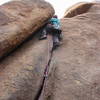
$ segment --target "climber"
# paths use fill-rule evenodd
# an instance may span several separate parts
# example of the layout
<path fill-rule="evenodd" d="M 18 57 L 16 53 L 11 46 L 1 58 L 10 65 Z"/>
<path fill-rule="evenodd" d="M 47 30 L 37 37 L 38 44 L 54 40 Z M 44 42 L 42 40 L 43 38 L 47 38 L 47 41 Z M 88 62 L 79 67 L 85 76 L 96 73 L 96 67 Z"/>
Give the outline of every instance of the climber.
<path fill-rule="evenodd" d="M 47 33 L 48 33 L 52 34 L 53 38 L 53 47 L 56 47 L 60 45 L 60 41 L 62 40 L 62 36 L 60 24 L 60 20 L 58 19 L 57 15 L 54 15 L 48 22 L 44 28 L 43 28 L 40 38 L 40 40 L 48 38 L 47 37 Z"/>
<path fill-rule="evenodd" d="M 51 29 L 53 37 L 53 46 L 55 49 L 55 47 L 60 45 L 60 41 L 62 40 L 62 35 L 61 30 L 60 21 L 57 16 L 58 15 L 54 15 L 53 18 L 52 17 L 50 21 L 52 25 L 52 29 Z"/>

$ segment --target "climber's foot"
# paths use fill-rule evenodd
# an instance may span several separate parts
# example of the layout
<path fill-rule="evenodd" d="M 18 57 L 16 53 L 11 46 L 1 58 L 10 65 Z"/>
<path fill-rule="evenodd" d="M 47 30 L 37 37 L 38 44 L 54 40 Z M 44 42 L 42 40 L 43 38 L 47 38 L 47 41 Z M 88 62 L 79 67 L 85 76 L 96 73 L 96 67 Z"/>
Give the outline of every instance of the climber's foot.
<path fill-rule="evenodd" d="M 42 36 L 38 39 L 41 40 L 47 39 L 47 36 L 45 35 L 43 36 Z"/>

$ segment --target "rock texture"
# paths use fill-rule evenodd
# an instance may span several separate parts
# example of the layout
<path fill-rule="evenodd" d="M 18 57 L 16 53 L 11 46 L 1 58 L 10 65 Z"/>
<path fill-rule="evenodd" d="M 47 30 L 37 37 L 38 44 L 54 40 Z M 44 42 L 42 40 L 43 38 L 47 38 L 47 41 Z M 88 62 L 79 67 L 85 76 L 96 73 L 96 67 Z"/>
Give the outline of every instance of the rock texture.
<path fill-rule="evenodd" d="M 44 74 L 44 71 L 46 66 L 48 62 L 48 56 L 50 48 L 48 46 L 49 43 L 52 43 L 48 41 L 50 40 L 38 41 L 35 36 L 34 38 L 32 37 L 31 39 L 27 41 L 15 51 L 7 57 L 0 62 L 0 100 L 37 100 L 36 98 L 41 86 Z"/>
<path fill-rule="evenodd" d="M 81 14 L 88 12 L 89 8 L 94 4 L 92 3 L 88 3 L 83 2 L 79 3 L 73 6 L 66 11 L 64 15 L 65 18 L 70 18 L 75 16 Z"/>
<path fill-rule="evenodd" d="M 43 25 L 44 25 L 49 18 L 53 15 L 54 11 L 54 10 L 51 5 L 42 0 L 14 0 L 14 1 L 7 3 L 1 6 L 0 7 L 0 58 L 9 52 L 21 43 L 27 38 L 34 33 L 31 32 L 34 32 L 38 29 Z"/>
<path fill-rule="evenodd" d="M 14 0 L 14 1 L 7 3 L 1 6 L 0 7 L 0 58 L 11 51 L 16 47 L 18 46 L 18 49 L 16 49 L 12 52 L 6 57 L 2 59 L 0 59 L 0 100 L 36 100 L 36 98 L 40 89 L 42 82 L 45 68 L 48 62 L 48 52 L 51 47 L 49 49 L 48 44 L 52 42 L 48 42 L 49 40 L 40 41 L 33 36 L 34 32 L 46 23 L 47 20 L 53 15 L 54 11 L 54 10 L 51 5 L 47 3 L 42 0 Z M 32 37 L 28 39 L 30 40 L 25 41 L 28 37 Z M 21 43 L 24 41 L 24 43 L 22 44 Z M 20 46 L 17 45 L 21 44 Z"/>
<path fill-rule="evenodd" d="M 100 21 L 100 4 L 93 4 L 91 8 L 89 9 L 87 13 L 82 14 L 71 18 L 66 18 L 62 19 L 62 25 L 63 33 L 64 37 L 62 46 L 60 47 L 55 51 L 54 52 L 49 72 L 49 76 L 45 84 L 46 84 L 44 88 L 45 93 L 44 94 L 44 100 L 100 100 Z"/>

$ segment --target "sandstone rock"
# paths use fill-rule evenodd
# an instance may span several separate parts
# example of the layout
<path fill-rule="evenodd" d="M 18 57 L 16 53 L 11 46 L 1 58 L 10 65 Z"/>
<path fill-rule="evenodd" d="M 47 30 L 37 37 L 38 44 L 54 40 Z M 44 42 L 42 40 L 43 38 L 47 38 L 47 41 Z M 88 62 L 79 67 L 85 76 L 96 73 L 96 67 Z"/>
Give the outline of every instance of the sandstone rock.
<path fill-rule="evenodd" d="M 40 89 L 42 82 L 44 74 L 44 71 L 46 66 L 48 62 L 48 56 L 50 49 L 48 46 L 48 43 L 52 43 L 48 41 L 50 40 L 38 41 L 35 37 L 28 41 L 24 44 L 18 49 L 7 57 L 1 62 L 0 63 L 0 100 L 37 100 L 35 99 Z"/>
<path fill-rule="evenodd" d="M 21 43 L 27 38 L 31 36 L 33 33 L 31 32 L 35 32 L 38 29 L 43 25 L 44 25 L 49 18 L 53 15 L 54 11 L 54 10 L 51 5 L 42 0 L 14 0 L 14 1 L 7 3 L 1 6 L 0 7 L 0 58 L 9 52 Z"/>
<path fill-rule="evenodd" d="M 27 41 L 14 52 L 5 58 L 1 61 L 0 62 L 0 100 L 35 100 L 41 86 L 44 74 L 44 71 L 46 66 L 48 62 L 48 53 L 49 49 L 48 44 L 48 40 L 42 41 L 38 41 L 35 36 L 29 41 Z M 54 11 L 52 7 L 47 3 L 42 0 L 15 0 L 11 2 L 5 4 L 0 7 L 0 58 L 12 50 L 29 37 L 32 37 L 33 33 L 43 25 L 44 25 L 49 18 L 53 15 Z"/>
<path fill-rule="evenodd" d="M 62 46 L 60 47 L 54 52 L 50 68 L 49 78 L 47 79 L 44 91 L 45 91 L 44 96 L 44 100 L 100 100 L 100 21 L 100 4 L 95 4 L 87 11 L 89 12 L 70 18 L 66 18 L 62 19 L 62 26 L 64 38 Z"/>
<path fill-rule="evenodd" d="M 81 14 L 88 12 L 89 8 L 95 3 L 88 3 L 82 2 L 80 3 L 79 3 L 73 6 L 66 11 L 64 15 L 65 18 L 70 18 L 75 16 Z"/>

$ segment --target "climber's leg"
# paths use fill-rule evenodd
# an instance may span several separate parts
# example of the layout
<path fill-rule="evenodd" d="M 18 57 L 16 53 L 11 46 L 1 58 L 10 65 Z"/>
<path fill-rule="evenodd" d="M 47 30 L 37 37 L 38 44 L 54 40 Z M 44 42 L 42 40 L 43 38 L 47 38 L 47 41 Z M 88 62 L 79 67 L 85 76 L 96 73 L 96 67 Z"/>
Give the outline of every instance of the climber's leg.
<path fill-rule="evenodd" d="M 47 38 L 47 35 L 46 26 L 44 26 L 41 32 L 40 37 L 39 39 L 42 40 Z"/>
<path fill-rule="evenodd" d="M 46 24 L 48 25 L 45 25 L 41 33 L 40 40 L 45 39 L 47 38 L 47 34 L 50 34 L 52 30 L 52 25 Z"/>
<path fill-rule="evenodd" d="M 53 50 L 57 48 L 60 44 L 59 37 L 58 39 L 58 34 L 57 33 L 52 35 L 53 37 Z"/>
<path fill-rule="evenodd" d="M 62 41 L 63 37 L 62 34 L 62 30 L 59 29 L 58 31 L 58 35 L 59 41 Z"/>
<path fill-rule="evenodd" d="M 47 34 L 45 26 L 42 31 L 39 39 L 42 40 L 47 38 Z"/>

